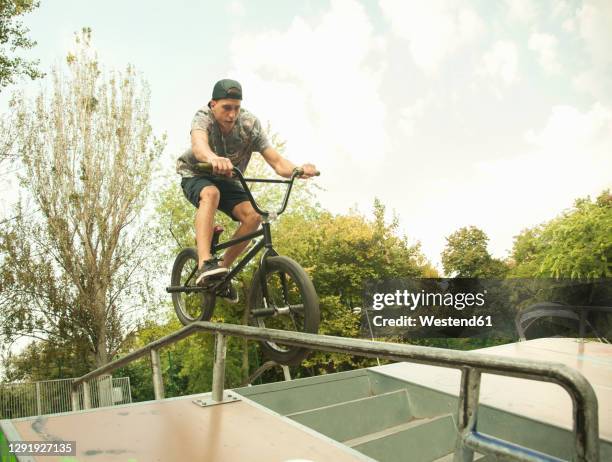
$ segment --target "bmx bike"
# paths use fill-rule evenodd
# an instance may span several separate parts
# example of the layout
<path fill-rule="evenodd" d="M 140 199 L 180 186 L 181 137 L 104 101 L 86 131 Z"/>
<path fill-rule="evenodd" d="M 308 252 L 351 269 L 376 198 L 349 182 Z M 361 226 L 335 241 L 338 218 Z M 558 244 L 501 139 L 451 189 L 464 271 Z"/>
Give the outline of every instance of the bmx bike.
<path fill-rule="evenodd" d="M 285 211 L 294 182 L 304 171 L 296 167 L 290 179 L 275 179 L 245 178 L 240 170 L 234 166 L 233 175 L 242 185 L 254 209 L 262 218 L 262 225 L 258 230 L 238 238 L 218 243 L 223 229 L 215 225 L 210 250 L 213 256 L 219 251 L 239 243 L 257 239 L 241 260 L 222 279 L 212 280 L 203 287 L 195 284 L 198 263 L 197 250 L 191 247 L 181 250 L 174 261 L 171 278 L 171 285 L 165 289 L 171 294 L 176 315 L 183 325 L 187 325 L 193 322 L 210 320 L 214 312 L 217 294 L 226 290 L 231 282 L 263 248 L 258 267 L 251 280 L 247 303 L 249 324 L 253 326 L 317 334 L 320 322 L 319 300 L 314 287 L 306 272 L 295 260 L 278 254 L 272 246 L 271 223 Z M 254 198 L 247 183 L 285 183 L 286 188 L 280 209 L 276 213 L 262 210 Z M 307 349 L 284 345 L 271 341 L 261 341 L 262 351 L 266 356 L 282 365 L 298 364 L 310 353 Z M 204 173 L 212 173 L 212 166 L 207 163 L 197 163 L 197 169 Z"/>

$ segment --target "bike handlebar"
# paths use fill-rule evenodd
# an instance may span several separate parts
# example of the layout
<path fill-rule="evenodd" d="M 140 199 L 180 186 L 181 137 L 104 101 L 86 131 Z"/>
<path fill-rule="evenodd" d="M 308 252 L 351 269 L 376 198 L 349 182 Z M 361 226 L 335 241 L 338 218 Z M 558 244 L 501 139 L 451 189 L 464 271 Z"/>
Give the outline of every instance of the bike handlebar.
<path fill-rule="evenodd" d="M 253 207 L 257 213 L 263 216 L 269 216 L 270 212 L 262 210 L 258 205 L 252 195 L 249 187 L 246 181 L 255 182 L 266 182 L 287 184 L 287 188 L 281 208 L 276 213 L 277 216 L 283 213 L 287 205 L 289 196 L 294 182 L 297 177 L 301 177 L 304 173 L 303 167 L 295 167 L 289 180 L 257 179 L 245 178 L 240 170 L 234 166 L 233 169 L 233 176 L 237 178 L 243 187 Z M 195 170 L 204 173 L 214 174 L 212 164 L 207 162 L 199 162 L 195 164 Z M 313 176 L 319 176 L 320 172 L 317 170 Z"/>
<path fill-rule="evenodd" d="M 206 173 L 217 175 L 218 174 L 213 173 L 213 168 L 211 163 L 207 162 L 199 162 L 195 164 L 196 170 Z M 293 171 L 292 177 L 294 175 L 300 177 L 304 175 L 304 169 L 301 167 L 296 167 Z M 242 172 L 238 168 L 234 166 L 233 169 L 233 174 L 239 177 L 242 176 Z M 320 171 L 316 171 L 313 176 L 320 176 Z"/>

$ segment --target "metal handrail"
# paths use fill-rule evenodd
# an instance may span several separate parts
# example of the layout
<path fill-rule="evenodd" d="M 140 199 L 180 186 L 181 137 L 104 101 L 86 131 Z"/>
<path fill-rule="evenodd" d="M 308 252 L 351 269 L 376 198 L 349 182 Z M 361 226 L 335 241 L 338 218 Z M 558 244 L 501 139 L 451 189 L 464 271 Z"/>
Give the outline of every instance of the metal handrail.
<path fill-rule="evenodd" d="M 476 429 L 481 373 L 485 373 L 515 377 L 558 384 L 566 390 L 572 399 L 573 407 L 574 461 L 599 462 L 598 402 L 591 385 L 581 373 L 565 365 L 524 359 L 509 359 L 501 356 L 420 346 L 285 331 L 247 326 L 206 322 L 195 322 L 138 350 L 93 371 L 75 380 L 73 391 L 82 382 L 86 388 L 87 381 L 118 368 L 149 353 L 152 359 L 155 395 L 156 399 L 163 399 L 163 385 L 159 363 L 159 349 L 200 331 L 215 333 L 217 337 L 213 381 L 212 399 L 219 402 L 223 400 L 223 384 L 226 335 L 261 341 L 269 341 L 314 350 L 340 353 L 398 361 L 404 361 L 458 369 L 462 371 L 458 413 L 458 435 L 454 462 L 473 461 L 474 449 L 483 454 L 523 461 L 545 461 L 558 460 L 550 456 L 479 433 Z"/>
<path fill-rule="evenodd" d="M 585 338 L 587 325 L 598 339 L 610 343 L 607 339 L 600 337 L 600 335 L 588 321 L 587 317 L 590 312 L 600 312 L 612 314 L 612 306 L 599 306 L 589 305 L 585 306 L 579 305 L 571 305 L 555 302 L 539 302 L 528 307 L 518 313 L 515 318 L 515 324 L 520 341 L 526 341 L 526 332 L 532 324 L 540 318 L 545 317 L 565 317 L 579 322 L 579 327 L 578 338 Z"/>

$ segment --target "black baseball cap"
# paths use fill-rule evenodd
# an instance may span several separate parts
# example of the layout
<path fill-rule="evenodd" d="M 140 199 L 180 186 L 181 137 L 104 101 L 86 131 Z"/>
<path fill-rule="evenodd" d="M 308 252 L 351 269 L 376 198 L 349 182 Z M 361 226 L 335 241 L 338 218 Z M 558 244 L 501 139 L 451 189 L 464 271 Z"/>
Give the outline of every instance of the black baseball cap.
<path fill-rule="evenodd" d="M 231 79 L 222 79 L 215 84 L 213 89 L 212 96 L 212 100 L 225 99 L 235 99 L 242 100 L 242 88 L 239 82 Z"/>

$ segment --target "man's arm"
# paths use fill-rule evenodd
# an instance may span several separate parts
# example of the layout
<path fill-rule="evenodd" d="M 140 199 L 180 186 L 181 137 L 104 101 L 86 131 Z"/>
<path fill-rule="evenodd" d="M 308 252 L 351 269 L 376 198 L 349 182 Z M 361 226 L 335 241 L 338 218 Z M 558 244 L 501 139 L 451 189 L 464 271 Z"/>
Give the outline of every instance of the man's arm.
<path fill-rule="evenodd" d="M 226 158 L 218 156 L 210 149 L 208 142 L 208 135 L 205 130 L 197 129 L 191 130 L 191 136 L 192 150 L 196 159 L 201 162 L 207 162 L 213 165 L 213 173 L 217 174 L 231 176 L 233 166 L 230 160 Z"/>
<path fill-rule="evenodd" d="M 272 147 L 268 147 L 261 153 L 265 160 L 273 169 L 279 175 L 286 178 L 290 178 L 296 165 L 282 156 Z M 301 166 L 304 170 L 303 178 L 307 178 L 315 175 L 316 171 L 316 167 L 312 164 L 305 164 Z"/>

